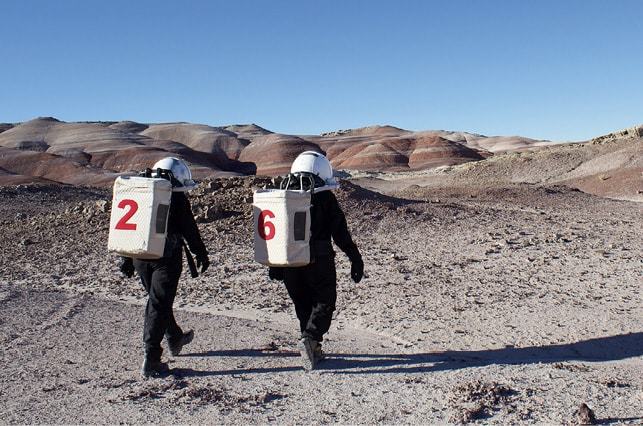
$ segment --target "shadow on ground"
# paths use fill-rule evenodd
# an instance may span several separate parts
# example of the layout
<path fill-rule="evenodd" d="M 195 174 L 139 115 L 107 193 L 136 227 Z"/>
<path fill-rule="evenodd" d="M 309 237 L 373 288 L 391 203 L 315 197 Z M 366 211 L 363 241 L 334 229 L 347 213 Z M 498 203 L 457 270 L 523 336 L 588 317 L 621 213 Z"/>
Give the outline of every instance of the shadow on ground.
<path fill-rule="evenodd" d="M 508 347 L 500 349 L 473 351 L 451 351 L 417 354 L 387 354 L 383 355 L 363 354 L 330 355 L 327 361 L 320 365 L 321 370 L 352 370 L 350 371 L 338 371 L 352 374 L 383 373 L 414 373 L 449 370 L 498 364 L 518 364 L 551 363 L 570 361 L 580 361 L 593 362 L 612 361 L 635 357 L 643 356 L 643 332 L 625 334 L 591 339 L 567 344 L 525 347 L 521 348 Z"/>
<path fill-rule="evenodd" d="M 570 361 L 582 361 L 593 362 L 612 361 L 635 357 L 643 356 L 643 332 L 625 334 L 591 339 L 568 344 L 537 346 L 519 348 L 509 347 L 500 349 L 471 351 L 450 351 L 414 354 L 328 354 L 326 359 L 318 365 L 318 370 L 324 373 L 355 374 L 418 373 L 451 370 L 497 364 L 518 364 L 551 363 Z M 232 357 L 283 357 L 287 358 L 298 357 L 298 353 L 290 351 L 269 351 L 253 349 L 221 350 L 187 354 L 183 356 L 205 357 L 209 356 Z M 210 376 L 219 375 L 273 373 L 301 370 L 297 362 L 297 366 L 290 366 L 255 368 L 241 368 L 233 370 L 205 371 L 198 371 L 190 369 L 175 369 L 177 373 L 183 376 Z"/>

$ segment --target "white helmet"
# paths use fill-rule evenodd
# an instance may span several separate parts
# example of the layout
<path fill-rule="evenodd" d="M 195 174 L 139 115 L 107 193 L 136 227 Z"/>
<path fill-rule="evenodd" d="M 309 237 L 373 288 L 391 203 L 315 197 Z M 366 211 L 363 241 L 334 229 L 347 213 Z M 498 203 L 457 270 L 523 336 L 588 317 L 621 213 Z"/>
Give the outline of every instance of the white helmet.
<path fill-rule="evenodd" d="M 296 158 L 292 164 L 290 172 L 293 173 L 310 173 L 317 176 L 324 181 L 325 185 L 315 189 L 316 192 L 335 189 L 339 187 L 339 186 L 333 175 L 333 169 L 328 159 L 321 153 L 313 151 L 305 151 Z"/>
<path fill-rule="evenodd" d="M 191 172 L 188 166 L 183 160 L 173 157 L 166 157 L 156 162 L 152 168 L 152 177 L 162 177 L 157 175 L 157 169 L 170 170 L 173 176 L 178 182 L 181 185 L 176 185 L 173 181 L 173 191 L 182 192 L 190 191 L 196 187 L 196 183 L 192 178 Z"/>

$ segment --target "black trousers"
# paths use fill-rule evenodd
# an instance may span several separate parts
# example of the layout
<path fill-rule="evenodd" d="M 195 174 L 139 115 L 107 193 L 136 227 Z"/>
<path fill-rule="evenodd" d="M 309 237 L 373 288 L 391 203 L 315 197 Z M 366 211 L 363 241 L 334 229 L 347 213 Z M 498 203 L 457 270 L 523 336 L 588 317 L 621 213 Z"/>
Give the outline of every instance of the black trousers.
<path fill-rule="evenodd" d="M 155 260 L 134 260 L 134 265 L 148 294 L 148 299 L 145 312 L 143 340 L 145 347 L 146 357 L 151 360 L 160 360 L 162 352 L 161 343 L 165 335 L 170 343 L 178 341 L 182 338 L 183 332 L 176 322 L 173 312 L 173 305 L 182 269 L 182 254 L 180 250 L 174 256 Z"/>
<path fill-rule="evenodd" d="M 289 294 L 294 304 L 296 313 L 300 323 L 301 337 L 308 337 L 321 342 L 325 333 L 329 330 L 336 304 L 337 295 L 336 288 L 336 272 L 334 260 L 334 256 L 330 255 L 317 258 L 315 262 L 304 267 L 290 268 L 284 268 L 284 281 Z"/>

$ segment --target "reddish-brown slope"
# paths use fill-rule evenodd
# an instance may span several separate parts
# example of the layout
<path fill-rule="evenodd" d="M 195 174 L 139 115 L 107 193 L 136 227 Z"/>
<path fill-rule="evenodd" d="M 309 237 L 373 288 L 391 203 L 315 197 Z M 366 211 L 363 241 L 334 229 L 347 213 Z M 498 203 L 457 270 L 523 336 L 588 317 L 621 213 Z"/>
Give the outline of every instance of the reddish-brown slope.
<path fill-rule="evenodd" d="M 428 136 L 419 138 L 415 142 L 413 151 L 409 157 L 409 168 L 417 170 L 418 169 L 428 168 L 446 165 L 452 165 L 459 164 L 470 161 L 484 159 L 479 153 L 458 143 L 454 143 L 438 136 Z"/>
<path fill-rule="evenodd" d="M 199 125 L 183 123 L 173 123 L 169 124 L 161 124 L 151 125 L 145 130 L 141 134 L 155 140 L 170 140 L 178 142 L 194 150 L 216 155 L 223 160 L 231 159 L 237 160 L 242 150 L 247 146 L 249 142 L 238 138 L 236 134 L 227 130 L 204 125 Z"/>
<path fill-rule="evenodd" d="M 341 169 L 351 169 L 381 171 L 415 170 L 446 165 L 452 165 L 483 158 L 478 152 L 465 146 L 436 136 L 408 134 L 407 135 L 381 138 L 371 142 L 351 140 L 351 146 L 335 156 L 331 156 L 334 166 Z"/>
<path fill-rule="evenodd" d="M 77 185 L 91 185 L 102 186 L 113 180 L 116 175 L 101 169 L 89 168 L 65 157 L 47 153 L 30 151 L 22 151 L 9 148 L 0 147 L 0 168 L 8 172 L 6 176 L 19 175 L 32 177 L 35 182 L 41 179 L 58 182 Z M 6 184 L 2 178 L 3 183 Z"/>
<path fill-rule="evenodd" d="M 295 136 L 273 134 L 258 137 L 243 150 L 239 158 L 240 161 L 254 163 L 257 168 L 256 173 L 264 175 L 276 175 L 286 173 L 290 170 L 291 163 L 299 153 L 308 150 L 320 151 L 319 147 L 315 144 Z"/>
<path fill-rule="evenodd" d="M 68 182 L 76 178 L 55 170 L 45 171 L 47 167 L 58 168 L 62 157 L 75 167 L 67 166 L 60 169 L 82 175 L 88 169 L 86 181 L 96 180 L 92 173 L 104 173 L 110 176 L 115 172 L 135 171 L 151 166 L 160 158 L 171 155 L 183 158 L 189 162 L 198 177 L 213 176 L 234 173 L 275 175 L 287 172 L 294 158 L 305 149 L 325 152 L 336 169 L 387 171 L 414 170 L 478 160 L 491 153 L 480 150 L 484 136 L 451 132 L 411 132 L 391 126 L 376 126 L 333 132 L 317 136 L 296 136 L 273 133 L 254 124 L 219 127 L 186 123 L 143 124 L 130 121 L 113 122 L 67 123 L 48 117 L 35 119 L 18 125 L 7 125 L 5 131 L 0 133 L 0 147 L 17 151 L 11 158 L 22 161 L 26 158 L 37 158 L 41 162 L 52 161 L 49 165 L 41 164 L 39 169 L 25 169 L 26 176 L 47 175 L 62 182 Z M 56 154 L 42 157 L 25 156 L 24 152 Z"/>

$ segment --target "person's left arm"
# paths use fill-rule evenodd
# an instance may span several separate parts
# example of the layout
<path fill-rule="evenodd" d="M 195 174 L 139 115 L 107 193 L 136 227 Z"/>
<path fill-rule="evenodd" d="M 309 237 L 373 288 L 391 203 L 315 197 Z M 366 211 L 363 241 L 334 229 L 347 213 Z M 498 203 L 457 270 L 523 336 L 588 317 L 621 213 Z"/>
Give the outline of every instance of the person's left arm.
<path fill-rule="evenodd" d="M 191 252 L 195 254 L 197 266 L 201 268 L 201 272 L 205 272 L 210 264 L 208 253 L 200 233 L 192 212 L 190 203 L 187 197 L 184 193 L 177 193 L 177 197 L 173 197 L 172 203 L 177 202 L 179 203 L 180 215 L 179 225 L 181 234 L 185 240 Z"/>
<path fill-rule="evenodd" d="M 351 263 L 351 277 L 356 284 L 362 279 L 364 270 L 364 264 L 360 253 L 350 234 L 345 216 L 334 194 L 329 193 L 327 207 L 331 218 L 332 238 L 336 245 L 348 256 Z"/>

